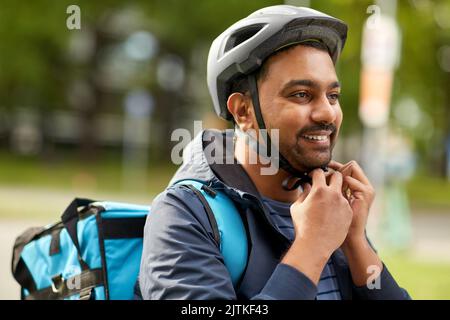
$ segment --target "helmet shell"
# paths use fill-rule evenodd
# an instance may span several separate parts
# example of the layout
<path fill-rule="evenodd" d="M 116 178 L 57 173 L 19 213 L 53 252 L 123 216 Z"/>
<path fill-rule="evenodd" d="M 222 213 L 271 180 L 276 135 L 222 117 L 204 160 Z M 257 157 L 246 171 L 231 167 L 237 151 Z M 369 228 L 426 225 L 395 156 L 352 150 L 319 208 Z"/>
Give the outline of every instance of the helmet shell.
<path fill-rule="evenodd" d="M 240 76 L 248 75 L 259 69 L 264 61 L 271 55 L 284 47 L 294 45 L 309 40 L 316 40 L 321 42 L 327 47 L 334 64 L 337 61 L 346 41 L 347 33 L 347 25 L 340 20 L 315 10 L 308 8 L 285 5 L 277 5 L 261 9 L 232 25 L 214 40 L 209 50 L 207 69 L 207 79 L 208 87 L 216 114 L 226 120 L 234 119 L 227 109 L 227 101 L 233 81 Z"/>

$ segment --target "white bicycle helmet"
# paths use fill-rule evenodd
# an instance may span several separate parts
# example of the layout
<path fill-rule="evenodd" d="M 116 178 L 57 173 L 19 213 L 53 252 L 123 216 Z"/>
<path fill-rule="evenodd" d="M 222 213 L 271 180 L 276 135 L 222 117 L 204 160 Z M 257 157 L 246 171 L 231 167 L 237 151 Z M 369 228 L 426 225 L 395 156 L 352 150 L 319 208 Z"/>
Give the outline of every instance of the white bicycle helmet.
<path fill-rule="evenodd" d="M 256 82 L 256 73 L 267 58 L 279 50 L 293 45 L 308 41 L 319 41 L 327 48 L 333 63 L 337 61 L 344 46 L 347 36 L 347 26 L 343 21 L 309 8 L 286 5 L 277 5 L 260 9 L 234 24 L 217 37 L 213 42 L 209 52 L 207 68 L 207 81 L 210 94 L 212 98 L 215 111 L 218 116 L 226 120 L 234 120 L 227 107 L 227 99 L 231 92 L 233 83 L 240 78 L 247 77 L 257 122 L 260 129 L 266 129 L 260 108 L 258 90 Z M 308 180 L 307 173 L 296 170 L 285 158 L 282 154 L 278 152 L 280 166 L 293 176 L 301 179 L 292 187 L 287 186 L 287 179 L 283 184 L 284 189 L 294 189 L 303 181 Z M 268 138 L 266 150 L 270 151 L 270 138 Z"/>

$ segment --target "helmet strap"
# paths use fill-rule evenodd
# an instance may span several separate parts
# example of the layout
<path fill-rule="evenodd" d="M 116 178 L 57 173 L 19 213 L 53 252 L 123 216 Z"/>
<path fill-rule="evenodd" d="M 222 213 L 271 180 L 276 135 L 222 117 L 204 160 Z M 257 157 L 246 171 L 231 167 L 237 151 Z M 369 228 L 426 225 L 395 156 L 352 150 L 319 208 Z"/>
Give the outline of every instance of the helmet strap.
<path fill-rule="evenodd" d="M 311 178 L 308 176 L 308 172 L 303 172 L 299 171 L 292 167 L 285 157 L 278 150 L 278 155 L 280 167 L 292 175 L 285 179 L 282 184 L 283 189 L 287 191 L 291 191 L 296 189 L 302 184 L 307 182 L 311 182 Z M 256 73 L 252 73 L 247 77 L 249 85 L 250 95 L 251 95 L 256 119 L 260 130 L 266 129 L 265 123 L 262 114 L 260 106 L 259 97 L 259 93 L 257 85 Z M 272 149 L 271 147 L 272 143 L 270 138 L 270 134 L 267 134 L 266 144 L 267 154 L 270 159 Z M 288 183 L 292 180 L 292 176 L 299 179 L 293 184 Z M 261 142 L 257 141 L 258 146 L 258 150 L 260 149 L 259 144 Z"/>

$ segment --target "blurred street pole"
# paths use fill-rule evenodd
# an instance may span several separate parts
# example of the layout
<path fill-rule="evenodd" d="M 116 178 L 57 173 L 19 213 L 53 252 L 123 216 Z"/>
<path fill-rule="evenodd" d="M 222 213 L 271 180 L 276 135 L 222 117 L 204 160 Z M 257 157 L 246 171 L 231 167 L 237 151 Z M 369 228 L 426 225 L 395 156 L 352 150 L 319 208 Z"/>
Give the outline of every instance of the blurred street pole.
<path fill-rule="evenodd" d="M 407 233 L 409 221 L 409 211 L 405 192 L 402 184 L 387 185 L 386 166 L 390 158 L 386 148 L 389 130 L 388 122 L 394 76 L 394 72 L 399 63 L 400 53 L 401 34 L 396 19 L 396 8 L 397 2 L 393 0 L 379 0 L 367 8 L 367 13 L 372 15 L 366 20 L 363 31 L 361 59 L 362 63 L 359 115 L 364 126 L 362 149 L 362 165 L 369 178 L 377 192 L 377 196 L 373 206 L 368 225 L 368 232 L 371 237 L 389 239 L 392 246 L 406 242 L 399 239 L 408 239 Z"/>
<path fill-rule="evenodd" d="M 125 190 L 144 190 L 147 180 L 147 175 L 148 157 L 150 138 L 150 125 L 151 115 L 154 105 L 153 99 L 149 92 L 142 90 L 133 90 L 128 93 L 125 98 L 125 114 L 123 136 L 123 178 L 122 185 Z"/>

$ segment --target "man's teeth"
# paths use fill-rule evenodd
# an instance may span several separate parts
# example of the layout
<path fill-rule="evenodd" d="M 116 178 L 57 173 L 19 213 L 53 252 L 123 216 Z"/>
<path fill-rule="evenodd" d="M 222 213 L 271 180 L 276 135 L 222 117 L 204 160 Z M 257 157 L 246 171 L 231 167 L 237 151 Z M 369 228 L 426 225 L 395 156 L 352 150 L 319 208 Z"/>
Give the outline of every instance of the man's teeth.
<path fill-rule="evenodd" d="M 302 136 L 308 139 L 313 140 L 323 141 L 328 139 L 328 136 L 326 135 L 306 135 Z"/>

